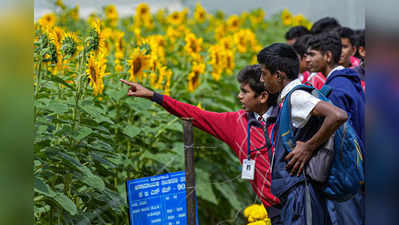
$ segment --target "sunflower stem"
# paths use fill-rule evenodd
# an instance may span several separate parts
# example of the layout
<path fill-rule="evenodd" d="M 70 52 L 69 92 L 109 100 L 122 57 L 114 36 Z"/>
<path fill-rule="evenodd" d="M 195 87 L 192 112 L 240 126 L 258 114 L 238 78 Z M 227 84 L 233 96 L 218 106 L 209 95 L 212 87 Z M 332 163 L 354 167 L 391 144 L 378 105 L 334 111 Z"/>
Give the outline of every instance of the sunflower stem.
<path fill-rule="evenodd" d="M 39 62 L 37 73 L 36 71 L 37 77 L 37 84 L 36 84 L 34 100 L 36 101 L 38 99 L 38 95 L 40 86 L 41 68 L 42 62 L 40 59 Z M 37 112 L 38 114 L 36 104 L 34 104 L 34 123 L 36 122 L 37 116 Z"/>

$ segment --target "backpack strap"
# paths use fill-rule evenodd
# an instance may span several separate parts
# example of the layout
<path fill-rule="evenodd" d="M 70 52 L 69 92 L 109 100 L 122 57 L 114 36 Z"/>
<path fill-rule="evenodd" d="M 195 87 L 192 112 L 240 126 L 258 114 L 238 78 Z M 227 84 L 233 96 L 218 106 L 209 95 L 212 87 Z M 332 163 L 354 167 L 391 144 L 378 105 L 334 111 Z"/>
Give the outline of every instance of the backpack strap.
<path fill-rule="evenodd" d="M 328 97 L 332 90 L 331 86 L 330 86 L 326 84 L 324 84 L 322 88 L 321 87 L 320 92 L 326 97 Z"/>
<path fill-rule="evenodd" d="M 296 85 L 286 96 L 283 105 L 280 112 L 279 125 L 279 132 L 281 139 L 282 137 L 282 142 L 283 146 L 287 149 L 288 152 L 290 152 L 295 148 L 296 142 L 295 138 L 293 134 L 293 130 L 291 122 L 292 118 L 291 117 L 291 95 L 294 91 L 299 90 L 304 90 L 308 92 L 312 92 L 315 88 L 311 86 L 303 85 Z"/>

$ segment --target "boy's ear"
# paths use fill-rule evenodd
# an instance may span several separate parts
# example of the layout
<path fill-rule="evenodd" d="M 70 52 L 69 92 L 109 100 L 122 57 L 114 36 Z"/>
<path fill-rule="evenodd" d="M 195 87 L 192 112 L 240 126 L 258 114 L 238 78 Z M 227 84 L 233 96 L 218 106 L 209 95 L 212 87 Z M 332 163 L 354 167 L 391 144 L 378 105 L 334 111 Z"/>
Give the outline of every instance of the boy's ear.
<path fill-rule="evenodd" d="M 333 62 L 333 56 L 331 51 L 326 51 L 326 52 L 324 55 L 325 59 L 329 65 L 330 64 Z"/>
<path fill-rule="evenodd" d="M 269 97 L 268 93 L 265 91 L 261 93 L 258 97 L 258 99 L 259 103 L 264 104 L 268 101 L 268 97 Z"/>

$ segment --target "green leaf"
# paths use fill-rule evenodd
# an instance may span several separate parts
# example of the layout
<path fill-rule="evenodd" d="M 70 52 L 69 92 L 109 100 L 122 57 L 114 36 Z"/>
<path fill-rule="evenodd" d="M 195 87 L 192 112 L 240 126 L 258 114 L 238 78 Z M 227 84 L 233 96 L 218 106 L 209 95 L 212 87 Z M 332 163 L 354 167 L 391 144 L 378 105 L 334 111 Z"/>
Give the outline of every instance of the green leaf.
<path fill-rule="evenodd" d="M 54 82 L 62 84 L 69 88 L 73 90 L 75 90 L 75 88 L 69 84 L 60 77 L 58 76 L 56 76 L 52 75 L 54 76 L 49 76 L 50 80 Z"/>
<path fill-rule="evenodd" d="M 138 135 L 141 131 L 141 129 L 131 125 L 129 125 L 123 129 L 122 132 L 132 138 Z"/>
<path fill-rule="evenodd" d="M 77 210 L 76 206 L 71 199 L 68 198 L 65 194 L 58 192 L 54 192 L 50 187 L 50 186 L 40 179 L 34 178 L 34 190 L 39 193 L 54 200 L 56 202 L 72 215 L 76 215 L 77 214 Z"/>
<path fill-rule="evenodd" d="M 148 111 L 148 110 L 152 105 L 152 101 L 148 100 L 149 99 L 137 98 L 128 98 L 126 101 L 134 111 L 140 112 L 144 112 Z"/>
<path fill-rule="evenodd" d="M 237 195 L 234 191 L 232 187 L 233 184 L 227 183 L 218 183 L 214 185 L 216 186 L 216 187 L 224 196 L 236 210 L 240 210 L 245 206 L 237 199 Z"/>
<path fill-rule="evenodd" d="M 76 207 L 76 206 L 73 201 L 64 194 L 62 193 L 56 193 L 55 197 L 53 199 L 61 206 L 72 215 L 76 215 L 78 211 Z"/>
<path fill-rule="evenodd" d="M 86 175 L 85 175 L 80 179 L 82 179 L 81 181 L 86 184 L 100 191 L 103 191 L 105 187 L 105 185 L 101 178 L 98 176 L 94 175 L 91 173 Z"/>
<path fill-rule="evenodd" d="M 107 117 L 102 114 L 104 114 L 104 110 L 99 107 L 98 107 L 91 105 L 81 105 L 80 107 L 87 113 L 98 123 L 107 122 L 111 124 L 114 124 L 114 122 L 110 119 Z"/>
<path fill-rule="evenodd" d="M 87 127 L 84 127 L 80 128 L 78 132 L 80 133 L 76 136 L 74 136 L 75 140 L 79 141 L 88 136 L 92 133 L 93 133 L 93 130 Z"/>
<path fill-rule="evenodd" d="M 36 178 L 34 178 L 34 191 L 35 191 L 48 197 L 53 197 L 55 196 L 55 192 L 51 189 L 49 185 L 44 182 L 43 180 Z"/>
<path fill-rule="evenodd" d="M 114 99 L 115 101 L 119 101 L 122 97 L 126 96 L 126 94 L 127 92 L 121 89 L 120 90 L 108 89 L 107 88 L 106 95 L 107 95 Z"/>
<path fill-rule="evenodd" d="M 215 195 L 212 188 L 212 184 L 210 178 L 209 173 L 199 168 L 196 168 L 195 170 L 196 182 L 196 190 L 197 190 L 196 194 L 202 198 L 215 204 L 217 204 L 218 203 Z"/>
<path fill-rule="evenodd" d="M 69 110 L 68 104 L 67 106 L 66 104 L 56 101 L 52 101 L 45 107 L 49 110 L 54 112 L 58 114 L 62 114 L 68 112 Z"/>

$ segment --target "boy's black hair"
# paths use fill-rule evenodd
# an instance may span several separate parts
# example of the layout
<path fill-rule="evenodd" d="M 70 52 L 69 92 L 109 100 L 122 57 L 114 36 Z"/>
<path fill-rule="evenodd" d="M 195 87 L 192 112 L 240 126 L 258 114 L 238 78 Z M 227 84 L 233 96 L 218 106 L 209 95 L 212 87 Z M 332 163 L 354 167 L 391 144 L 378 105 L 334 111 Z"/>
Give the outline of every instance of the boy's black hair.
<path fill-rule="evenodd" d="M 266 90 L 263 83 L 259 81 L 261 80 L 260 79 L 262 72 L 261 68 L 259 64 L 255 64 L 253 65 L 249 65 L 242 69 L 237 75 L 237 79 L 239 83 L 241 83 L 248 84 L 251 89 L 255 92 L 255 97 L 259 96 L 261 93 L 266 91 Z M 268 93 L 269 97 L 267 102 L 269 106 L 275 105 L 277 100 L 278 95 Z"/>
<path fill-rule="evenodd" d="M 355 42 L 356 47 L 365 47 L 365 30 L 363 29 L 359 29 L 361 30 L 356 30 L 355 33 Z"/>
<path fill-rule="evenodd" d="M 356 50 L 355 57 L 359 58 L 363 58 L 362 57 L 359 52 L 359 47 L 364 47 L 365 49 L 365 31 L 364 29 L 360 29 L 355 31 L 355 35 L 353 36 L 355 36 Z"/>
<path fill-rule="evenodd" d="M 341 56 L 342 46 L 340 38 L 336 32 L 324 32 L 326 33 L 322 33 L 312 36 L 308 43 L 308 47 L 311 49 L 320 51 L 323 55 L 324 54 L 329 50 L 332 54 L 332 58 L 333 56 L 334 63 L 338 63 L 340 59 Z"/>
<path fill-rule="evenodd" d="M 306 27 L 302 26 L 295 26 L 291 28 L 285 33 L 285 39 L 287 40 L 291 40 L 295 38 L 298 38 L 304 35 L 309 34 L 310 34 L 310 32 Z"/>
<path fill-rule="evenodd" d="M 325 17 L 320 19 L 314 23 L 311 29 L 311 33 L 313 34 L 317 34 L 325 32 L 328 32 L 337 27 L 339 27 L 341 26 L 337 20 L 335 18 L 331 17 Z"/>
<path fill-rule="evenodd" d="M 334 30 L 340 37 L 341 38 L 345 38 L 349 39 L 350 42 L 352 46 L 354 46 L 356 45 L 355 38 L 355 33 L 351 28 L 347 27 L 339 27 L 334 29 Z"/>
<path fill-rule="evenodd" d="M 297 53 L 300 57 L 304 57 L 307 51 L 308 45 L 309 40 L 312 38 L 312 35 L 308 34 L 302 36 L 295 40 L 297 41 L 292 46 Z"/>
<path fill-rule="evenodd" d="M 285 72 L 289 80 L 293 80 L 297 78 L 299 71 L 299 60 L 297 55 L 295 51 L 292 47 L 287 44 L 281 43 L 275 43 L 267 47 L 266 47 L 259 52 L 257 56 L 258 63 L 265 65 L 268 70 L 273 74 L 278 70 Z"/>

